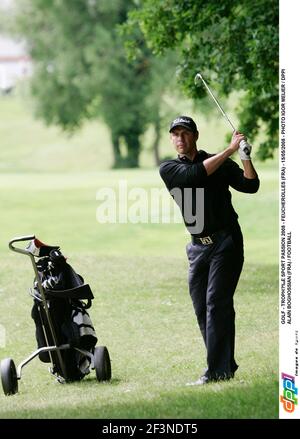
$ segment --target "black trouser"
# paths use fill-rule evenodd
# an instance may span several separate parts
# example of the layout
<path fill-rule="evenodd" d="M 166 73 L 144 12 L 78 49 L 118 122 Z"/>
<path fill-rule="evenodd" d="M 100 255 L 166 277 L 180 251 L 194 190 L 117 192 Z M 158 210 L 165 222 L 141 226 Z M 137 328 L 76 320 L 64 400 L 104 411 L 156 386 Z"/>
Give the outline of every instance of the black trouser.
<path fill-rule="evenodd" d="M 235 315 L 233 297 L 243 265 L 243 237 L 238 223 L 229 231 L 219 232 L 211 244 L 191 243 L 187 244 L 187 253 L 190 265 L 189 270 L 189 288 L 199 326 L 207 349 L 207 363 L 208 367 L 206 374 L 209 378 L 216 379 L 233 377 L 234 373 L 238 367 L 234 358 L 235 326 Z"/>

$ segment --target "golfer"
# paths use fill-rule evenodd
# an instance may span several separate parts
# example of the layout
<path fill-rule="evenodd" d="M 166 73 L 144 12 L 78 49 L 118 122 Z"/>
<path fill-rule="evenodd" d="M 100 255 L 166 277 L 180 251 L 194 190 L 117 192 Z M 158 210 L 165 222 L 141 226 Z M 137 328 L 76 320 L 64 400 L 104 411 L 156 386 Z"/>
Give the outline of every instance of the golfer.
<path fill-rule="evenodd" d="M 187 116 L 180 116 L 171 122 L 169 133 L 173 144 L 178 154 L 177 158 L 163 162 L 160 167 L 160 174 L 167 188 L 181 209 L 185 224 L 191 234 L 191 242 L 187 244 L 186 250 L 189 262 L 189 289 L 198 323 L 207 351 L 207 368 L 201 377 L 190 385 L 202 385 L 214 381 L 232 379 L 238 367 L 234 356 L 235 334 L 235 315 L 233 297 L 243 265 L 243 238 L 238 221 L 238 216 L 232 205 L 229 187 L 243 193 L 256 193 L 259 187 L 259 180 L 250 157 L 251 146 L 247 144 L 248 149 L 246 152 L 239 146 L 241 141 L 246 139 L 244 135 L 235 131 L 228 147 L 218 154 L 209 154 L 203 150 L 197 150 L 198 129 L 193 119 Z M 238 150 L 243 169 L 229 157 Z"/>

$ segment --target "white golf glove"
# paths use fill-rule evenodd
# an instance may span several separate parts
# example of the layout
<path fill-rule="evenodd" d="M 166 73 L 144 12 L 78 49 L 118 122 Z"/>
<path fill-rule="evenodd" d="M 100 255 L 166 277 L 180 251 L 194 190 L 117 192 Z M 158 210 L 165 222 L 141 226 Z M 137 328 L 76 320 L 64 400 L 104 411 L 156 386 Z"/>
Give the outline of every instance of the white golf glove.
<path fill-rule="evenodd" d="M 241 160 L 251 160 L 250 153 L 251 155 L 252 146 L 244 140 L 242 140 L 239 145 L 239 150 L 238 148 L 239 155 Z"/>

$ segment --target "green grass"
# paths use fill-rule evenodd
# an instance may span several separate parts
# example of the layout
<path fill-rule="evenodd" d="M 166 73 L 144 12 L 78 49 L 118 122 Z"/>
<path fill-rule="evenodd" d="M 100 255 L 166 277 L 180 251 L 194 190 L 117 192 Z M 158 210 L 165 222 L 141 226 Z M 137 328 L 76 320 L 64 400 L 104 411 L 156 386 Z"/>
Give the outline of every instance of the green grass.
<path fill-rule="evenodd" d="M 277 169 L 276 163 L 270 162 L 258 166 L 262 187 L 256 195 L 234 194 L 234 202 L 245 237 L 245 265 L 235 296 L 236 318 L 236 360 L 240 366 L 235 379 L 229 382 L 212 384 L 202 388 L 185 387 L 185 383 L 197 378 L 205 366 L 205 354 L 187 288 L 187 264 L 185 249 L 188 237 L 181 224 L 99 224 L 96 220 L 96 211 L 100 201 L 96 199 L 97 190 L 104 187 L 117 187 L 120 180 L 127 180 L 129 188 L 137 186 L 149 191 L 154 187 L 163 187 L 156 169 L 108 171 L 109 145 L 103 148 L 98 172 L 95 157 L 101 150 L 87 148 L 91 139 L 98 145 L 93 136 L 99 127 L 100 138 L 106 130 L 91 123 L 75 138 L 68 140 L 52 127 L 50 131 L 38 126 L 15 100 L 0 102 L 1 124 L 15 117 L 19 132 L 10 132 L 22 142 L 17 144 L 8 135 L 13 126 L 6 127 L 7 156 L 1 148 L 3 173 L 0 177 L 0 194 L 2 205 L 0 224 L 0 324 L 6 329 L 6 346 L 0 349 L 0 358 L 11 357 L 18 363 L 35 349 L 34 324 L 30 317 L 32 302 L 27 292 L 33 279 L 29 258 L 10 252 L 6 243 L 14 236 L 31 233 L 51 244 L 59 244 L 72 265 L 92 287 L 95 297 L 90 313 L 101 344 L 107 345 L 111 355 L 113 376 L 112 383 L 98 384 L 93 373 L 80 383 L 64 385 L 57 384 L 47 370 L 47 366 L 36 359 L 25 367 L 18 394 L 7 398 L 0 391 L 0 418 L 195 418 L 278 418 L 278 366 Z M 34 159 L 38 142 L 46 157 L 40 169 Z M 78 145 L 68 170 L 66 159 L 74 143 Z M 53 135 L 62 149 L 59 158 L 52 150 Z"/>

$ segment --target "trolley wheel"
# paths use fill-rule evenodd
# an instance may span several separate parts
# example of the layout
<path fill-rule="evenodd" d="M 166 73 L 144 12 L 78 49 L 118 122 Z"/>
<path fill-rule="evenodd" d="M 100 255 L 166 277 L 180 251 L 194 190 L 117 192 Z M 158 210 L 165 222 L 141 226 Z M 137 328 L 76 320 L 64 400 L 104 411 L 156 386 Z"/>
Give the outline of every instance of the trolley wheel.
<path fill-rule="evenodd" d="M 7 395 L 12 395 L 18 392 L 18 384 L 16 368 L 15 364 L 13 360 L 9 358 L 7 358 L 3 360 L 2 359 L 0 369 L 1 367 L 1 378 L 3 390 L 6 396 Z"/>
<path fill-rule="evenodd" d="M 98 381 L 109 381 L 111 378 L 111 365 L 109 353 L 107 347 L 103 346 L 96 346 L 94 350 L 94 367 L 96 372 L 96 376 Z"/>

